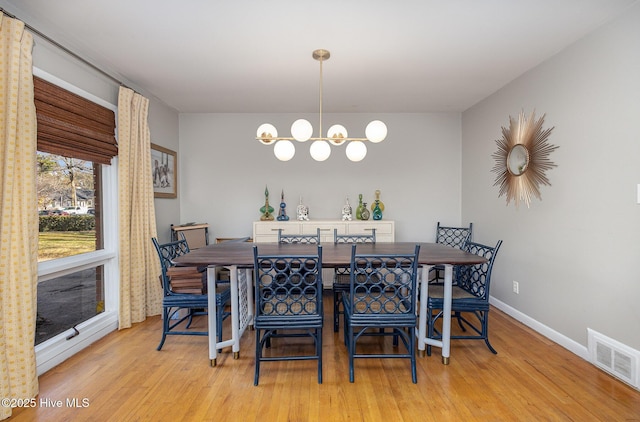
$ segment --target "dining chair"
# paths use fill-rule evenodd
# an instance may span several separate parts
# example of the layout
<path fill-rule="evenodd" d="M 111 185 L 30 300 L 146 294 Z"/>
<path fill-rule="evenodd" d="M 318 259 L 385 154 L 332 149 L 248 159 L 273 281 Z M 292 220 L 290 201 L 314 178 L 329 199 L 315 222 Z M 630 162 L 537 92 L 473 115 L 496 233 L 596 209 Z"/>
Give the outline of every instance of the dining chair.
<path fill-rule="evenodd" d="M 489 341 L 488 325 L 490 288 L 492 270 L 497 254 L 503 241 L 499 240 L 494 247 L 468 241 L 464 248 L 465 251 L 481 256 L 487 259 L 486 263 L 467 266 L 455 266 L 454 271 L 454 284 L 452 292 L 452 318 L 456 319 L 463 332 L 469 327 L 476 334 L 465 334 L 457 335 L 451 334 L 451 339 L 479 339 L 484 340 L 491 353 L 498 354 Z M 436 321 L 442 317 L 443 301 L 444 294 L 442 285 L 433 285 L 428 285 L 427 318 L 428 338 L 441 339 L 441 334 L 435 327 Z M 431 346 L 427 344 L 427 354 L 431 355 Z"/>
<path fill-rule="evenodd" d="M 206 268 L 175 266 L 173 260 L 178 257 L 190 252 L 187 241 L 181 232 L 180 240 L 159 244 L 156 238 L 151 238 L 158 255 L 161 266 L 161 272 L 160 279 L 163 290 L 162 311 L 163 328 L 162 337 L 157 349 L 161 350 L 168 335 L 192 335 L 207 336 L 209 331 L 201 331 L 189 330 L 194 316 L 199 315 L 205 315 L 208 307 L 208 297 L 206 287 Z M 229 286 L 220 285 L 216 290 L 216 307 L 217 329 L 216 333 L 219 343 L 222 339 L 222 322 L 231 315 L 225 308 L 230 304 L 231 296 Z M 181 324 L 186 320 L 186 324 L 182 329 Z M 182 314 L 185 310 L 186 314 Z"/>
<path fill-rule="evenodd" d="M 352 247 L 350 270 L 350 290 L 343 293 L 345 323 L 344 330 L 349 359 L 349 374 L 350 382 L 354 382 L 354 360 L 360 358 L 405 358 L 410 360 L 413 384 L 417 382 L 415 339 L 417 296 L 417 267 L 420 245 L 415 245 L 414 252 L 403 254 L 357 254 L 355 243 Z M 357 341 L 369 336 L 393 336 L 394 346 L 398 345 L 398 338 L 402 340 L 407 351 L 393 353 L 380 350 L 376 353 L 371 351 L 376 345 L 362 345 L 359 353 L 357 347 Z"/>
<path fill-rule="evenodd" d="M 472 235 L 473 223 L 470 223 L 468 227 L 459 227 L 441 226 L 439 221 L 437 224 L 436 237 L 436 243 L 453 247 L 459 249 L 463 249 L 466 243 L 472 240 Z M 431 284 L 442 284 L 444 277 L 444 265 L 434 265 L 430 271 L 432 273 L 429 278 Z"/>
<path fill-rule="evenodd" d="M 343 309 L 342 293 L 349 290 L 350 286 L 350 267 L 335 267 L 333 286 L 334 308 L 333 312 L 334 332 L 338 332 L 340 315 L 344 314 Z M 337 229 L 334 229 L 334 244 L 352 244 L 367 243 L 374 244 L 376 243 L 375 228 L 372 228 L 370 234 L 351 234 L 339 235 Z"/>
<path fill-rule="evenodd" d="M 304 244 L 320 244 L 320 228 L 317 228 L 317 232 L 315 235 L 297 234 L 290 234 L 292 235 L 283 234 L 281 227 L 278 231 L 278 243 L 289 244 L 299 243 Z"/>
<path fill-rule="evenodd" d="M 255 296 L 256 303 L 254 321 L 254 327 L 256 334 L 256 347 L 254 385 L 258 385 L 261 362 L 274 361 L 307 360 L 317 360 L 318 384 L 322 384 L 322 330 L 323 326 L 322 275 L 322 246 L 318 245 L 317 255 L 260 255 L 257 244 L 253 249 L 254 253 Z M 307 354 L 285 350 L 291 346 L 284 341 L 277 351 L 272 350 L 265 356 L 264 349 L 269 347 L 272 339 L 283 338 L 299 338 L 310 337 L 314 345 L 314 353 Z"/>

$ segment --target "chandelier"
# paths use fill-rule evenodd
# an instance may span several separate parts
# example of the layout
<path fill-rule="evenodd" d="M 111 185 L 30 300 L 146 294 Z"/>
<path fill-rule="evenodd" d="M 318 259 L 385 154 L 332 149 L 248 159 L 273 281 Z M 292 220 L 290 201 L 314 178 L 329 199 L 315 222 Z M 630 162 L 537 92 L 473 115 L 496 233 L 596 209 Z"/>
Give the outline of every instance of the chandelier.
<path fill-rule="evenodd" d="M 365 141 L 376 143 L 383 141 L 387 134 L 387 127 L 382 121 L 378 120 L 371 121 L 365 128 L 365 138 L 349 138 L 345 127 L 338 124 L 332 126 L 328 129 L 326 137 L 322 137 L 322 89 L 323 85 L 322 74 L 322 63 L 330 58 L 330 52 L 323 49 L 313 51 L 312 57 L 320 62 L 319 107 L 319 128 L 318 137 L 313 137 L 313 128 L 310 122 L 304 119 L 298 119 L 291 126 L 292 137 L 279 137 L 276 128 L 272 124 L 264 123 L 258 127 L 256 139 L 266 145 L 274 144 L 274 154 L 280 161 L 289 161 L 295 154 L 295 147 L 292 141 L 305 142 L 309 140 L 313 141 L 310 148 L 310 154 L 315 161 L 324 161 L 331 155 L 331 145 L 338 146 L 346 144 L 346 155 L 353 162 L 361 161 L 366 155 L 367 149 Z"/>

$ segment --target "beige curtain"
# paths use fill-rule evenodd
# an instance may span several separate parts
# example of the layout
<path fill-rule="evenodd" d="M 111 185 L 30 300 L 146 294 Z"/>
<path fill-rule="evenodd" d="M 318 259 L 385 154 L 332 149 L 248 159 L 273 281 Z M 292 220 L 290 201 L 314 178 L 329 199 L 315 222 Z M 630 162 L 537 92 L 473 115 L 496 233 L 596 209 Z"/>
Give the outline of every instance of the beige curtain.
<path fill-rule="evenodd" d="M 38 226 L 36 184 L 36 119 L 32 70 L 32 52 L 33 40 L 31 34 L 24 31 L 24 23 L 0 14 L 0 234 L 1 243 L 0 252 L 0 398 L 26 399 L 35 397 L 38 392 L 38 385 L 34 346 L 37 296 L 37 266 Z M 11 417 L 11 407 L 0 405 L 0 419 Z"/>
<path fill-rule="evenodd" d="M 120 296 L 119 329 L 128 328 L 134 323 L 144 321 L 147 316 L 160 314 L 161 309 L 162 291 L 159 281 L 160 269 L 157 254 L 151 241 L 151 237 L 157 237 L 151 164 L 150 135 L 147 119 L 149 100 L 125 87 L 120 87 L 118 104 L 119 195 L 120 255 Z"/>

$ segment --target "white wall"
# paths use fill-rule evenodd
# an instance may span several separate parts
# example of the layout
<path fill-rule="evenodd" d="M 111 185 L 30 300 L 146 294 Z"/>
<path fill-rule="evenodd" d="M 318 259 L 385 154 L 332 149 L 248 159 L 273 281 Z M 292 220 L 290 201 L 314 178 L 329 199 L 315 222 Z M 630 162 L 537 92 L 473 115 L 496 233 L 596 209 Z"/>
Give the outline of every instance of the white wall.
<path fill-rule="evenodd" d="M 637 203 L 636 187 L 640 178 L 640 6 L 635 6 L 623 17 L 597 31 L 511 83 L 462 114 L 462 219 L 474 222 L 474 238 L 487 242 L 504 241 L 493 275 L 492 296 L 576 342 L 586 346 L 588 327 L 640 350 L 640 306 L 640 277 L 637 266 L 640 258 L 640 207 Z M 530 209 L 523 206 L 517 209 L 498 196 L 491 154 L 497 150 L 494 140 L 501 138 L 500 126 L 507 126 L 509 115 L 515 116 L 522 110 L 528 113 L 535 109 L 539 115 L 546 113 L 545 127 L 555 126 L 549 142 L 560 147 L 550 157 L 559 166 L 547 173 L 553 186 L 542 188 L 542 202 L 535 199 Z M 512 280 L 519 281 L 520 295 L 512 293 Z"/>
<path fill-rule="evenodd" d="M 211 237 L 236 237 L 252 235 L 252 222 L 261 218 L 259 210 L 264 204 L 265 185 L 270 190 L 270 205 L 278 212 L 280 193 L 284 190 L 287 213 L 294 220 L 300 196 L 309 208 L 311 219 L 339 219 L 347 195 L 354 210 L 361 192 L 365 201 L 371 204 L 376 189 L 380 189 L 385 208 L 383 219 L 396 220 L 396 241 L 432 241 L 435 236 L 435 225 L 438 220 L 451 224 L 460 224 L 460 114 L 385 114 L 381 115 L 343 114 L 338 115 L 324 113 L 322 126 L 327 129 L 331 124 L 340 123 L 346 126 L 350 136 L 364 136 L 364 128 L 369 121 L 379 118 L 388 125 L 388 139 L 378 144 L 368 143 L 368 154 L 362 162 L 352 163 L 345 156 L 345 146 L 333 147 L 331 157 L 325 162 L 316 162 L 308 154 L 310 143 L 296 143 L 296 154 L 290 162 L 280 162 L 274 157 L 272 146 L 265 146 L 255 140 L 256 130 L 261 123 L 270 122 L 277 126 L 280 136 L 290 136 L 290 126 L 297 118 L 306 118 L 313 123 L 317 135 L 317 114 L 180 114 L 180 154 L 179 158 L 181 222 L 209 222 Z"/>
<path fill-rule="evenodd" d="M 179 114 L 174 110 L 157 101 L 150 99 L 148 122 L 150 127 L 151 141 L 153 143 L 175 151 L 180 157 L 179 138 Z M 170 241 L 171 236 L 171 232 L 170 228 L 171 224 L 177 224 L 180 220 L 180 197 L 181 193 L 179 189 L 177 190 L 178 198 L 155 198 L 154 202 L 155 204 L 156 222 L 158 238 L 161 243 Z M 180 172 L 180 168 L 178 168 L 178 175 Z"/>

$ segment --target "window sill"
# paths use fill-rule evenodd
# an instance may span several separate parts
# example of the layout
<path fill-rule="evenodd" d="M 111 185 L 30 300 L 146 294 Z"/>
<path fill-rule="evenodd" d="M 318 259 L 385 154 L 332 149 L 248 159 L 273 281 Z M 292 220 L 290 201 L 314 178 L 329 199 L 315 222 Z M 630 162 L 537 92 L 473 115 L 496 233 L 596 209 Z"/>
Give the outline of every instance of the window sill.
<path fill-rule="evenodd" d="M 74 334 L 74 330 L 71 328 L 60 334 L 35 346 L 35 350 L 38 376 L 61 363 L 81 350 L 87 347 L 107 334 L 118 329 L 118 316 L 116 311 L 106 311 L 77 325 L 77 329 L 79 334 L 67 340 L 68 337 Z"/>

